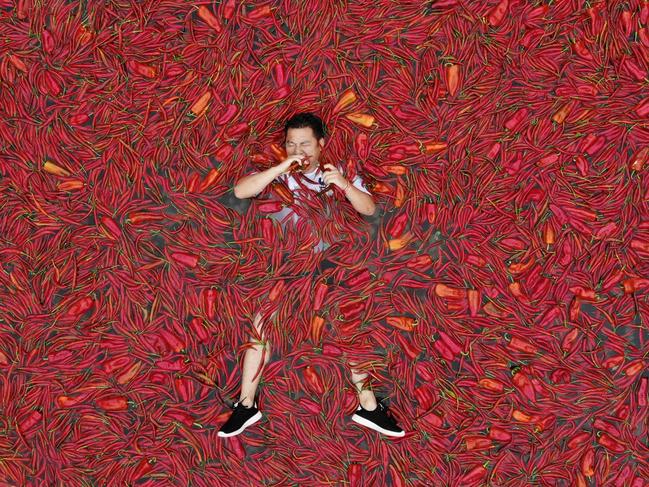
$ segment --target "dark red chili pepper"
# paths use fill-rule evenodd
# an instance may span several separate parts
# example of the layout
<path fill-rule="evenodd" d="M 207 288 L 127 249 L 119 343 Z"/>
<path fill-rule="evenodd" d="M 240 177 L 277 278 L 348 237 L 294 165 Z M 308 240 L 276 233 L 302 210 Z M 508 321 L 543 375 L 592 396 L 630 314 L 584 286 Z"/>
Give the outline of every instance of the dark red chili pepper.
<path fill-rule="evenodd" d="M 203 307 L 205 314 L 209 320 L 214 320 L 216 313 L 216 307 L 215 305 L 217 297 L 217 290 L 214 288 L 210 288 L 208 289 L 204 289 L 202 294 L 203 300 Z"/>
<path fill-rule="evenodd" d="M 371 278 L 371 274 L 369 270 L 365 268 L 366 269 L 361 269 L 356 272 L 347 278 L 346 285 L 349 287 L 363 286 L 369 282 Z"/>
<path fill-rule="evenodd" d="M 314 289 L 313 308 L 314 311 L 319 311 L 323 304 L 329 289 L 329 288 L 325 280 L 319 280 Z"/>
<path fill-rule="evenodd" d="M 231 121 L 236 115 L 238 111 L 238 107 L 234 104 L 230 104 L 221 115 L 221 116 L 214 121 L 218 125 L 224 125 Z"/>

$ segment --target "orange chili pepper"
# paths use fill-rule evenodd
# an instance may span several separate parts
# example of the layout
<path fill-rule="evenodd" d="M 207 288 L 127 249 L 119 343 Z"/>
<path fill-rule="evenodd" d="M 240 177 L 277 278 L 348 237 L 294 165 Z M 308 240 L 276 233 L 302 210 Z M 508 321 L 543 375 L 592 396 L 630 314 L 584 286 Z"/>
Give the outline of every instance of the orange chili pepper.
<path fill-rule="evenodd" d="M 212 96 L 210 91 L 206 91 L 191 107 L 190 110 L 194 115 L 198 116 L 205 111 Z"/>
<path fill-rule="evenodd" d="M 358 112 L 352 112 L 354 113 L 347 114 L 346 117 L 348 119 L 355 123 L 356 123 L 367 128 L 371 128 L 374 123 L 375 119 L 372 115 Z"/>
<path fill-rule="evenodd" d="M 392 316 L 386 318 L 386 322 L 390 325 L 394 327 L 408 332 L 413 331 L 414 327 L 417 326 L 418 322 L 417 320 L 411 317 L 399 316 Z"/>
<path fill-rule="evenodd" d="M 352 89 L 348 89 L 343 93 L 338 101 L 332 110 L 332 114 L 336 114 L 338 112 L 354 103 L 357 99 L 356 95 Z"/>

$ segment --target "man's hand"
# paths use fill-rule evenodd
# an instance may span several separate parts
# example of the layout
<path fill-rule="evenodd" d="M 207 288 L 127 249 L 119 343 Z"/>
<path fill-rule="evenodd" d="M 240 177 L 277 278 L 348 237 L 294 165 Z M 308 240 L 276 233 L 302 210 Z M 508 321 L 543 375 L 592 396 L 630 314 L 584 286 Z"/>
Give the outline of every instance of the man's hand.
<path fill-rule="evenodd" d="M 331 164 L 326 164 L 323 166 L 325 170 L 323 177 L 324 182 L 328 185 L 333 184 L 341 189 L 345 189 L 349 182 L 335 166 Z"/>
<path fill-rule="evenodd" d="M 295 155 L 287 157 L 287 158 L 275 167 L 281 169 L 281 174 L 285 174 L 289 172 L 293 164 L 296 164 L 304 169 L 306 167 L 308 167 L 308 161 L 301 163 L 305 156 L 299 155 Z"/>

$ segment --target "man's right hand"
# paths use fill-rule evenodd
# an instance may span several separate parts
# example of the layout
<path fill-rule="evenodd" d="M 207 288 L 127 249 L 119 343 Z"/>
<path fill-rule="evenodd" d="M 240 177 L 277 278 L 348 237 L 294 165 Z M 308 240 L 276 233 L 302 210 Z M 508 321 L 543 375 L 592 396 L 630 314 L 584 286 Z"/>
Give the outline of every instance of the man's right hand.
<path fill-rule="evenodd" d="M 285 174 L 289 172 L 293 164 L 296 163 L 304 168 L 308 167 L 308 161 L 301 163 L 305 156 L 301 155 L 293 155 L 295 156 L 290 156 L 286 158 L 286 159 L 276 166 L 282 170 L 281 174 Z"/>

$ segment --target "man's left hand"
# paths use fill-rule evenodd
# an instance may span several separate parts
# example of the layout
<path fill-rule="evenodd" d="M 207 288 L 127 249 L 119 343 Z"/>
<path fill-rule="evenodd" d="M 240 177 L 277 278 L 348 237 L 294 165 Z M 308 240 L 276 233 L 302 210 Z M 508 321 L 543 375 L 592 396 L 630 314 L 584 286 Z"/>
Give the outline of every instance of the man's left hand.
<path fill-rule="evenodd" d="M 340 189 L 344 189 L 349 183 L 342 174 L 334 165 L 330 164 L 326 164 L 323 166 L 325 170 L 323 177 L 324 182 L 328 185 L 331 184 L 338 186 Z"/>

